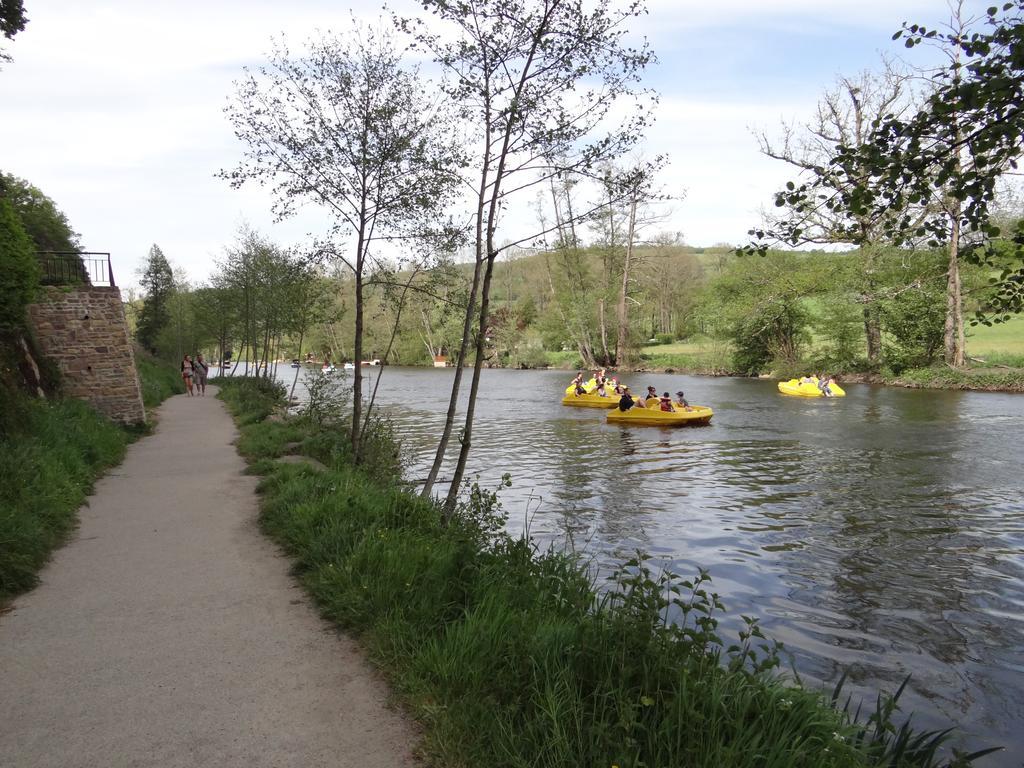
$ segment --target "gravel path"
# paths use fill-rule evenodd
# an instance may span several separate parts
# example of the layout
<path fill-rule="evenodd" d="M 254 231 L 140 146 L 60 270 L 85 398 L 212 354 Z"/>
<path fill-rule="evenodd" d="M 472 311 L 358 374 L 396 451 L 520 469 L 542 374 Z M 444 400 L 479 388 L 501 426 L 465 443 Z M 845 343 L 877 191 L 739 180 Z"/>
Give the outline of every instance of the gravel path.
<path fill-rule="evenodd" d="M 388 691 L 352 643 L 320 620 L 288 573 L 288 563 L 257 530 L 256 479 L 243 475 L 244 464 L 230 445 L 238 433 L 211 386 L 205 398 L 173 397 L 160 408 L 157 432 L 130 446 L 125 462 L 97 484 L 95 494 L 80 512 L 81 528 L 68 546 L 56 553 L 38 588 L 16 600 L 12 609 L 0 617 L 0 767 L 234 766 L 358 766 L 362 768 L 415 765 L 416 730 L 406 718 L 386 706 Z"/>

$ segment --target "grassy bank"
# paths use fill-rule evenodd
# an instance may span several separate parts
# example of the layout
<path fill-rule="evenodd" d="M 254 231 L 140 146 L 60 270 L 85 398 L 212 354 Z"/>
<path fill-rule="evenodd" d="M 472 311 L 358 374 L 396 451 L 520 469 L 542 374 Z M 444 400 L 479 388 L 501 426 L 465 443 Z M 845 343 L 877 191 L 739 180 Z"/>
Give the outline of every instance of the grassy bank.
<path fill-rule="evenodd" d="M 958 370 L 943 366 L 920 369 L 911 369 L 898 374 L 881 377 L 881 383 L 904 387 L 985 391 L 1024 392 L 1024 368 L 1005 368 L 973 367 Z"/>
<path fill-rule="evenodd" d="M 144 405 L 147 409 L 155 407 L 174 394 L 181 394 L 185 392 L 185 388 L 178 370 L 173 366 L 156 359 L 143 351 L 137 348 L 135 352 L 136 369 L 139 375 Z"/>
<path fill-rule="evenodd" d="M 7 390 L 4 422 L 0 431 L 0 554 L 0 608 L 15 595 L 31 588 L 37 583 L 39 570 L 44 566 L 53 550 L 63 544 L 77 523 L 77 511 L 90 492 L 97 478 L 122 460 L 127 445 L 145 430 L 121 428 L 98 414 L 84 402 L 67 399 L 44 400 L 32 398 Z M 148 392 L 147 406 L 155 405 L 174 392 L 167 384 L 174 371 L 168 366 L 148 361 L 138 367 L 144 392 Z"/>
<path fill-rule="evenodd" d="M 100 416 L 83 402 L 72 400 L 49 402 L 25 398 L 18 404 L 18 419 L 14 429 L 0 439 L 0 473 L 5 479 L 0 485 L 0 606 L 15 595 L 36 585 L 38 572 L 48 559 L 51 551 L 64 542 L 76 523 L 76 512 L 90 491 L 95 480 L 105 470 L 121 461 L 130 436 L 128 432 Z"/>
<path fill-rule="evenodd" d="M 279 395 L 268 385 L 234 380 L 224 382 L 220 394 L 238 418 L 242 434 L 238 447 L 261 477 L 261 526 L 293 559 L 295 573 L 326 617 L 353 632 L 388 675 L 410 711 L 424 724 L 426 757 L 437 766 L 591 766 L 633 768 L 644 766 L 915 766 L 969 764 L 966 758 L 951 763 L 935 757 L 941 734 L 918 734 L 892 727 L 884 698 L 875 722 L 861 725 L 822 695 L 778 676 L 776 650 L 751 619 L 738 639 L 719 639 L 717 618 L 724 610 L 705 573 L 688 578 L 660 571 L 641 555 L 623 564 L 609 581 L 598 584 L 579 560 L 562 552 L 536 552 L 528 542 L 505 535 L 495 495 L 474 487 L 450 524 L 443 525 L 438 507 L 400 489 L 394 451 L 378 450 L 367 471 L 350 466 L 341 425 L 322 427 L 301 418 L 282 422 L 263 419 Z M 327 471 L 272 460 L 294 444 L 329 466 Z"/>

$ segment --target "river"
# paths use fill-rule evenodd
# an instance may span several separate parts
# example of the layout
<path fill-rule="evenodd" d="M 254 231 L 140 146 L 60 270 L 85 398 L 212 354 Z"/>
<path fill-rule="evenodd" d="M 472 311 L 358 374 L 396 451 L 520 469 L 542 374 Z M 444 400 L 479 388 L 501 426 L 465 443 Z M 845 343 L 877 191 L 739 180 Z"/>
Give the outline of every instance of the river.
<path fill-rule="evenodd" d="M 669 429 L 609 426 L 602 411 L 564 407 L 559 402 L 570 375 L 562 371 L 483 371 L 469 472 L 493 488 L 507 471 L 514 485 L 500 493 L 514 531 L 526 526 L 539 543 L 571 544 L 603 566 L 640 548 L 685 573 L 708 567 L 731 618 L 730 629 L 741 612 L 760 617 L 766 634 L 784 643 L 788 661 L 808 683 L 831 686 L 846 669 L 850 692 L 872 699 L 879 688 L 894 690 L 907 674 L 913 676 L 902 706 L 923 726 L 962 725 L 970 748 L 1002 744 L 1008 751 L 982 760 L 982 766 L 1020 765 L 1024 734 L 1024 396 L 847 385 L 847 398 L 807 399 L 781 396 L 772 381 L 645 374 L 623 377 L 637 392 L 650 383 L 660 391 L 684 389 L 690 402 L 715 408 L 710 426 Z M 388 368 L 382 370 L 378 401 L 397 424 L 412 480 L 424 478 L 443 421 L 453 369 Z M 293 371 L 282 368 L 281 377 L 290 383 Z"/>

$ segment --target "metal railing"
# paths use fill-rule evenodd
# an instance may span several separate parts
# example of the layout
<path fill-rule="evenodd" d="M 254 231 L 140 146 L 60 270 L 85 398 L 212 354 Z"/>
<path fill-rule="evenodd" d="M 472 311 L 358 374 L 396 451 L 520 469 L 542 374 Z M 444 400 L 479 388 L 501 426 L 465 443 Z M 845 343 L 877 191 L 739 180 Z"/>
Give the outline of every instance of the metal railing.
<path fill-rule="evenodd" d="M 109 253 L 97 252 L 40 251 L 36 253 L 42 270 L 41 285 L 87 285 L 116 287 Z"/>

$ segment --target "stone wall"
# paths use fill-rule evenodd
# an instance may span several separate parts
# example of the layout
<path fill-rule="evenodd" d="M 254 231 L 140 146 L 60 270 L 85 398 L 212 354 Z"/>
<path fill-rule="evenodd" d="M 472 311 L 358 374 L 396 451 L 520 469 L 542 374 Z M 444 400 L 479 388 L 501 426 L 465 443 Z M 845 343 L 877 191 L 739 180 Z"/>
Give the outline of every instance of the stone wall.
<path fill-rule="evenodd" d="M 29 316 L 42 352 L 57 363 L 61 371 L 63 390 L 67 395 L 85 400 L 100 412 L 113 420 L 124 423 L 145 422 L 145 411 L 132 347 L 119 290 L 115 287 L 80 286 L 76 287 L 49 287 L 42 287 L 38 302 L 29 306 Z"/>

